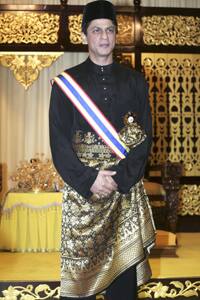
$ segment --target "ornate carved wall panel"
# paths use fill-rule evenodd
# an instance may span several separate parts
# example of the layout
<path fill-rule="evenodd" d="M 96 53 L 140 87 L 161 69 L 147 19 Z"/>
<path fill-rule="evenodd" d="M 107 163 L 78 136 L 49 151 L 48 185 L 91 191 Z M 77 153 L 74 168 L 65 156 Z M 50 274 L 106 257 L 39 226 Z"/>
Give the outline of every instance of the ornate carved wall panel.
<path fill-rule="evenodd" d="M 182 54 L 142 53 L 142 63 L 146 77 L 149 83 L 150 99 L 153 121 L 153 145 L 150 160 L 152 165 L 159 165 L 168 160 L 172 162 L 180 162 L 183 166 L 184 170 L 183 174 L 185 178 L 192 176 L 198 178 L 200 175 L 200 75 L 200 55 L 196 54 Z M 179 214 L 184 215 L 188 214 L 195 215 L 200 215 L 200 192 L 199 185 L 188 185 L 186 184 L 181 187 L 180 198 Z"/>
<path fill-rule="evenodd" d="M 200 185 L 183 185 L 180 192 L 180 204 L 179 209 L 178 211 L 179 215 L 185 216 L 186 215 L 196 215 L 200 216 Z"/>
<path fill-rule="evenodd" d="M 12 51 L 17 49 L 19 51 L 40 51 L 44 50 L 51 51 L 85 51 L 88 49 L 82 44 L 81 33 L 81 23 L 82 19 L 83 5 L 67 5 L 67 2 L 61 2 L 61 5 L 11 5 L 0 4 L 0 47 L 5 51 Z M 128 52 L 135 49 L 140 46 L 140 51 L 148 49 L 151 51 L 151 48 L 157 46 L 172 47 L 181 46 L 186 48 L 189 53 L 193 51 L 197 51 L 200 46 L 200 34 L 199 30 L 200 24 L 199 9 L 170 8 L 142 7 L 134 1 L 134 6 L 116 6 L 118 24 L 117 45 L 117 49 Z"/>
<path fill-rule="evenodd" d="M 45 43 L 50 44 L 54 44 L 58 42 L 59 19 L 59 15 L 46 13 L 25 12 L 8 12 L 4 13 L 0 13 L 0 44 L 4 44 L 8 43 L 9 44 L 13 43 L 20 44 L 22 43 L 27 44 L 29 43 L 36 44 L 40 43 L 45 44 Z"/>
<path fill-rule="evenodd" d="M 172 46 L 176 45 L 181 46 L 187 45 L 188 46 L 200 46 L 200 17 L 187 16 L 171 15 L 166 16 L 162 15 L 153 15 L 151 16 L 146 16 L 142 17 L 143 37 L 144 44 L 149 45 L 162 45 L 167 46 L 172 45 Z"/>
<path fill-rule="evenodd" d="M 11 70 L 12 70 L 15 77 L 17 81 L 23 85 L 25 89 L 29 89 L 27 88 L 38 78 L 39 74 L 42 69 L 50 66 L 54 61 L 60 57 L 63 53 L 55 52 L 57 53 L 40 53 L 36 52 L 36 53 L 27 52 L 18 53 L 17 55 L 11 52 L 12 53 L 1 53 L 0 51 L 0 64 L 3 66 L 7 67 Z"/>
<path fill-rule="evenodd" d="M 120 53 L 116 52 L 118 53 L 114 53 L 114 59 L 119 62 L 119 63 L 124 64 L 128 66 L 132 66 L 130 67 L 135 68 L 135 54 L 133 53 Z"/>
<path fill-rule="evenodd" d="M 184 167 L 184 176 L 200 176 L 200 79 L 199 75 L 200 69 L 200 55 L 196 54 L 180 54 L 142 53 L 142 62 L 145 74 L 150 86 L 150 99 L 154 125 L 153 132 L 154 144 L 151 155 L 151 163 L 154 165 L 161 164 L 167 160 L 174 162 L 181 162 Z"/>
<path fill-rule="evenodd" d="M 80 44 L 82 43 L 81 30 L 82 14 L 77 14 L 79 15 L 72 15 L 68 16 L 68 25 L 69 35 L 69 39 L 72 44 Z"/>

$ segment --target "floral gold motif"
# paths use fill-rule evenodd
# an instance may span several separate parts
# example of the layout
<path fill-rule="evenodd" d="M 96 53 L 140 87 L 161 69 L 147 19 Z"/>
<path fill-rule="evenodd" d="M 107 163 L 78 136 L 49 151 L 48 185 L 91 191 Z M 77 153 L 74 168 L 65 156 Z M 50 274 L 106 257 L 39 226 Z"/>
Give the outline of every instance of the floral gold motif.
<path fill-rule="evenodd" d="M 10 52 L 0 53 L 0 63 L 4 66 L 10 68 L 10 70 L 12 70 L 15 77 L 17 81 L 23 85 L 25 89 L 29 89 L 28 88 L 38 77 L 40 72 L 43 68 L 48 67 L 57 59 L 64 53 L 57 52 L 59 53 L 53 53 L 49 52 L 48 54 L 39 53 L 23 52 L 19 52 L 16 56 L 14 53 Z"/>
<path fill-rule="evenodd" d="M 133 18 L 132 16 L 118 15 L 117 14 L 118 28 L 118 32 L 116 38 L 116 43 L 119 44 L 133 44 L 134 40 L 134 25 Z M 70 35 L 69 34 L 70 42 L 73 44 L 80 44 L 82 43 L 81 30 L 82 14 L 78 14 L 80 15 L 70 15 L 68 18 L 68 28 Z"/>
<path fill-rule="evenodd" d="M 197 297 L 200 296 L 200 281 L 192 282 L 188 280 L 187 279 L 184 283 L 179 281 L 172 281 L 167 285 L 161 282 L 151 282 L 144 285 L 140 287 L 138 294 L 139 298 L 141 299 L 150 298 L 154 299 L 158 299 L 162 298 L 163 299 L 167 298 L 168 299 L 180 297 L 184 297 L 188 298 L 193 296 Z"/>
<path fill-rule="evenodd" d="M 59 20 L 59 15 L 44 13 L 24 13 L 20 12 L 14 13 L 7 12 L 0 14 L 0 44 L 22 43 L 28 44 L 29 43 L 36 44 L 40 43 L 45 44 L 54 44 L 58 42 Z"/>
<path fill-rule="evenodd" d="M 72 15 L 68 17 L 68 27 L 70 35 L 69 34 L 70 42 L 73 44 L 80 44 L 82 43 L 81 30 L 82 14 L 78 14 L 80 15 Z"/>
<path fill-rule="evenodd" d="M 181 187 L 180 194 L 180 202 L 178 214 L 183 216 L 186 215 L 196 215 L 200 216 L 200 200 L 199 202 L 200 196 L 200 186 L 196 185 L 184 185 Z"/>
<path fill-rule="evenodd" d="M 155 299 L 174 299 L 179 297 L 188 299 L 193 298 L 197 299 L 200 295 L 200 281 L 193 281 L 187 280 L 183 282 L 176 280 L 177 281 L 172 281 L 166 284 L 160 281 L 158 282 L 151 282 L 141 286 L 139 289 L 138 294 L 138 299 L 148 299 L 146 298 Z M 0 297 L 0 300 L 16 300 L 23 299 L 31 300 L 53 299 L 59 299 L 60 295 L 60 287 L 52 288 L 47 284 L 40 284 L 35 287 L 31 284 L 30 284 L 25 287 L 19 286 L 9 286 L 8 289 L 1 291 L 3 297 Z M 96 300 L 101 300 L 105 299 L 104 295 L 96 295 Z"/>
<path fill-rule="evenodd" d="M 166 16 L 158 15 L 159 16 L 153 15 L 154 16 L 142 17 L 142 25 L 144 34 L 143 38 L 145 45 L 162 45 L 166 46 L 171 45 L 175 46 L 176 45 L 181 46 L 185 45 L 190 46 L 200 46 L 200 30 L 199 32 L 200 24 L 200 18 L 191 16 L 174 16 L 170 15 Z"/>
<path fill-rule="evenodd" d="M 116 38 L 116 44 L 123 45 L 129 44 L 133 45 L 134 41 L 134 21 L 132 16 L 122 15 L 118 14 L 120 15 L 117 15 L 118 28 L 118 32 Z"/>
<path fill-rule="evenodd" d="M 5 290 L 1 291 L 4 297 L 0 297 L 0 300 L 18 300 L 22 299 L 27 300 L 34 300 L 55 299 L 59 299 L 60 297 L 60 286 L 57 287 L 53 289 L 47 284 L 39 284 L 38 286 L 34 287 L 34 286 L 30 284 L 25 287 L 19 286 L 9 286 L 7 290 Z M 96 296 L 96 300 L 103 300 L 105 299 L 104 295 L 100 294 L 99 294 L 97 295 Z"/>
<path fill-rule="evenodd" d="M 38 299 L 36 300 L 43 299 L 59 299 L 60 295 L 60 287 L 56 287 L 56 288 L 52 290 L 49 285 L 45 284 L 41 284 L 34 288 L 34 286 L 30 284 L 25 287 L 19 286 L 9 286 L 7 290 L 2 290 L 3 297 L 0 297 L 0 300 L 13 300 L 22 299 L 31 300 Z"/>

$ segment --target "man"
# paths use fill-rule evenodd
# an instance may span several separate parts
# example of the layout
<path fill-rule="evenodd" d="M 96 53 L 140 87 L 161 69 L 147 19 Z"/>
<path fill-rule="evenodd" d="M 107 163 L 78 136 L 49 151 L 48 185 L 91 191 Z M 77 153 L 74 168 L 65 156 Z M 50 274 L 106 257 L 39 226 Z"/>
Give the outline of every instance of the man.
<path fill-rule="evenodd" d="M 112 53 L 115 45 L 117 26 L 116 14 L 113 5 L 107 1 L 100 0 L 91 2 L 85 6 L 83 14 L 82 29 L 84 42 L 88 44 L 89 57 L 86 61 L 70 69 L 56 77 L 52 89 L 49 117 L 50 123 L 50 141 L 54 165 L 66 184 L 63 191 L 62 235 L 61 240 L 61 299 L 86 299 L 95 300 L 97 294 L 103 292 L 105 299 L 111 300 L 132 300 L 137 299 L 137 286 L 149 279 L 150 275 L 150 270 L 147 259 L 148 253 L 154 242 L 155 232 L 147 197 L 143 187 L 142 179 L 151 144 L 151 117 L 148 99 L 148 89 L 142 74 L 131 69 L 114 62 Z M 135 125 L 129 128 L 133 133 L 131 138 L 127 134 L 124 123 L 124 117 Z M 134 141 L 134 146 L 129 146 L 128 142 L 132 137 Z M 117 136 L 125 140 L 126 146 Z"/>

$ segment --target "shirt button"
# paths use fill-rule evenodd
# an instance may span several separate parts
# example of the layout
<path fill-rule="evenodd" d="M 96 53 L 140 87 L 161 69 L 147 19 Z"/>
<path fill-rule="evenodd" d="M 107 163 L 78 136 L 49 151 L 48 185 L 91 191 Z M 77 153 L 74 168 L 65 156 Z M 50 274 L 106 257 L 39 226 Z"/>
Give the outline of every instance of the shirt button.
<path fill-rule="evenodd" d="M 106 90 L 108 88 L 105 87 L 102 89 Z"/>
<path fill-rule="evenodd" d="M 104 70 L 104 68 L 102 66 L 101 69 L 102 73 Z"/>
<path fill-rule="evenodd" d="M 105 81 L 105 78 L 103 76 L 102 80 Z"/>
<path fill-rule="evenodd" d="M 106 97 L 103 99 L 106 101 L 109 99 Z"/>

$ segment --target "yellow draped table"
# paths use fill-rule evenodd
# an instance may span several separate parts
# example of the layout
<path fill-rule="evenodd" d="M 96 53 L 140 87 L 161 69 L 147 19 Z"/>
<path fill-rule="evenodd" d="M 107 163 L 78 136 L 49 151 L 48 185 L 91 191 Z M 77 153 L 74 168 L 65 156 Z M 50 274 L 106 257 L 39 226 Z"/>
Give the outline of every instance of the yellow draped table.
<path fill-rule="evenodd" d="M 1 215 L 0 226 L 0 249 L 5 250 L 25 252 L 36 252 L 59 251 L 61 235 L 61 217 L 62 193 L 52 192 L 53 193 L 44 192 L 42 193 L 8 193 Z"/>

